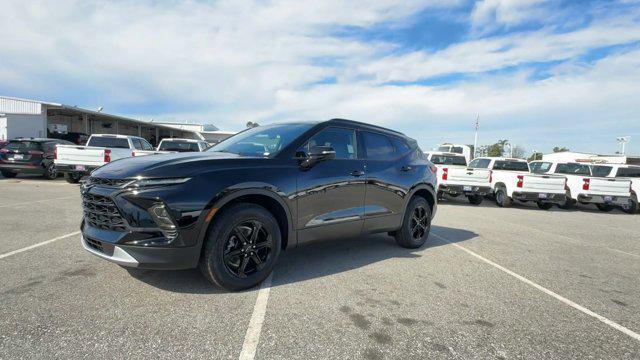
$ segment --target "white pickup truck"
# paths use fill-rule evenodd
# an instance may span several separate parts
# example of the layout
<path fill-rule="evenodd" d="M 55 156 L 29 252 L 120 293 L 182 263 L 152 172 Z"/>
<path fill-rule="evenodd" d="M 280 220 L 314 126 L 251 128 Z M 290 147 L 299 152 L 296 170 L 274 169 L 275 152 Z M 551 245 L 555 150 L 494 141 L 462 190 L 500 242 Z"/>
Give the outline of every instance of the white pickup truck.
<path fill-rule="evenodd" d="M 596 176 L 588 164 L 576 163 L 564 163 L 544 161 L 534 161 L 530 163 L 531 171 L 540 174 L 552 174 L 564 176 L 566 179 L 567 195 L 567 202 L 558 205 L 562 208 L 570 209 L 578 202 L 584 204 L 595 204 L 598 209 L 602 211 L 611 211 L 615 205 L 620 206 L 628 205 L 630 198 L 630 180 L 623 179 L 607 178 Z"/>
<path fill-rule="evenodd" d="M 83 176 L 88 174 L 95 169 L 105 164 L 118 159 L 136 156 L 148 155 L 157 153 L 149 142 L 143 138 L 135 136 L 103 134 L 95 134 L 90 136 L 86 146 L 66 145 L 57 145 L 54 157 L 54 161 L 57 171 L 63 173 L 67 182 L 74 183 L 78 183 Z"/>
<path fill-rule="evenodd" d="M 465 195 L 471 204 L 478 205 L 483 202 L 484 196 L 491 193 L 491 170 L 468 168 L 466 159 L 463 154 L 434 151 L 426 152 L 428 159 L 437 167 L 438 197 L 442 198 L 444 194 L 454 197 L 461 195 Z"/>
<path fill-rule="evenodd" d="M 561 176 L 537 174 L 530 173 L 528 165 L 526 161 L 522 159 L 491 157 L 480 157 L 473 160 L 469 165 L 470 168 L 479 169 L 488 169 L 492 171 L 491 182 L 491 189 L 498 206 L 503 207 L 510 206 L 515 199 L 521 202 L 535 201 L 538 207 L 546 210 L 550 208 L 555 204 L 562 204 L 566 201 L 565 182 L 565 178 Z"/>
<path fill-rule="evenodd" d="M 637 213 L 639 206 L 638 202 L 640 194 L 640 166 L 623 164 L 594 164 L 590 166 L 593 176 L 604 176 L 608 178 L 613 178 L 621 180 L 627 180 L 631 182 L 630 189 L 630 199 L 628 203 L 620 206 L 623 211 L 629 214 Z"/>

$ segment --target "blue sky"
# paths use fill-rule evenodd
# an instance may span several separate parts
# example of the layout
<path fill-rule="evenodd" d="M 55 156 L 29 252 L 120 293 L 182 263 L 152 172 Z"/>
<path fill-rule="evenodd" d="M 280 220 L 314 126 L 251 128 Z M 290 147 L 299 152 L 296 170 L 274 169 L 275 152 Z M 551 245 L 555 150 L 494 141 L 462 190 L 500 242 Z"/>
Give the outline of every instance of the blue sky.
<path fill-rule="evenodd" d="M 550 151 L 556 144 L 576 150 L 609 153 L 617 151 L 616 136 L 631 135 L 630 151 L 640 155 L 640 1 L 433 0 L 415 1 L 384 0 L 351 2 L 331 0 L 309 2 L 288 0 L 260 1 L 84 1 L 28 2 L 5 0 L 0 17 L 0 35 L 3 39 L 0 61 L 0 94 L 66 103 L 144 119 L 210 123 L 227 130 L 241 130 L 248 120 L 266 123 L 296 119 L 349 118 L 395 128 L 417 139 L 425 150 L 443 141 L 472 143 L 474 118 L 480 114 L 480 144 L 487 144 L 506 138 L 528 150 Z"/>

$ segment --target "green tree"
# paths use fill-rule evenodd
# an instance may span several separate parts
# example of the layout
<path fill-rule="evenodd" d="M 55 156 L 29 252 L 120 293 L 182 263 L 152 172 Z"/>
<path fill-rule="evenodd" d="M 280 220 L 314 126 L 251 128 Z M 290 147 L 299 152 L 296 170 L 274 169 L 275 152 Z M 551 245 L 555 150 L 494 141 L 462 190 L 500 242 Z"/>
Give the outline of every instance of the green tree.
<path fill-rule="evenodd" d="M 527 160 L 529 161 L 542 160 L 542 158 L 543 154 L 539 152 L 534 152 Z"/>
<path fill-rule="evenodd" d="M 493 144 L 488 147 L 487 156 L 494 157 L 498 157 L 502 156 L 503 148 L 503 146 L 498 143 L 494 143 L 496 144 Z"/>
<path fill-rule="evenodd" d="M 553 152 L 555 153 L 562 152 L 570 151 L 570 149 L 566 147 L 559 147 L 557 146 L 553 148 Z"/>

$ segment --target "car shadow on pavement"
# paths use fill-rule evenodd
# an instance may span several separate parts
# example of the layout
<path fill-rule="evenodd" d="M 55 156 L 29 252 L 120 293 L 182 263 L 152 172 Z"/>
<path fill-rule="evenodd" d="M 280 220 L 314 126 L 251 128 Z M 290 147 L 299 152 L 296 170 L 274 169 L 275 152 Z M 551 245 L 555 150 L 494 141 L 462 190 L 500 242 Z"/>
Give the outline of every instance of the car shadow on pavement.
<path fill-rule="evenodd" d="M 393 258 L 404 258 L 409 259 L 422 257 L 423 251 L 449 244 L 441 238 L 433 235 L 435 233 L 453 243 L 465 241 L 477 237 L 476 233 L 466 230 L 433 225 L 429 240 L 423 247 L 416 249 L 408 249 L 398 246 L 393 238 L 385 234 L 368 235 L 355 238 L 320 241 L 302 245 L 296 248 L 282 252 L 274 270 L 275 274 L 272 286 L 276 286 L 318 278 L 353 270 L 382 261 Z M 134 278 L 157 288 L 173 292 L 184 293 L 213 294 L 227 292 L 218 289 L 209 283 L 200 273 L 198 269 L 174 271 L 156 271 L 150 270 L 128 269 L 129 274 Z"/>

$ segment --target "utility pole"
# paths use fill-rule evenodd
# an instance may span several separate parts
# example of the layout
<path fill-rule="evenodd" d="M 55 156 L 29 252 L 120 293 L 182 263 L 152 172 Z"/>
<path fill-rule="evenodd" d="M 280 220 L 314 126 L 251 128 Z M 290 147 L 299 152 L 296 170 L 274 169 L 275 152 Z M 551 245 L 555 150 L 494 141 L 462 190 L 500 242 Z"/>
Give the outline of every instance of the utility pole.
<path fill-rule="evenodd" d="M 617 137 L 617 142 L 622 145 L 621 151 L 621 155 L 625 155 L 625 149 L 626 145 L 630 140 L 630 136 L 624 136 L 622 137 Z"/>
<path fill-rule="evenodd" d="M 474 152 L 473 156 L 474 158 L 477 157 L 478 147 L 477 149 L 478 143 L 478 139 L 479 121 L 479 114 L 478 112 L 475 124 L 475 129 L 474 148 Z"/>

